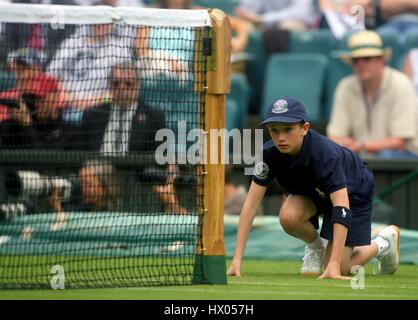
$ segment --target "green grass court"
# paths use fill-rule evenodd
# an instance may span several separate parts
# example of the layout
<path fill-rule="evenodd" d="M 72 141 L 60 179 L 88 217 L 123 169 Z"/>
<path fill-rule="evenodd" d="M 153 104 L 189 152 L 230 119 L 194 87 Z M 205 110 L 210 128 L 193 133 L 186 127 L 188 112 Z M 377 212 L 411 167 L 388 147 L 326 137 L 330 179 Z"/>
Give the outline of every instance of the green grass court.
<path fill-rule="evenodd" d="M 381 276 L 373 275 L 373 265 L 369 264 L 366 268 L 364 289 L 352 289 L 351 281 L 319 280 L 309 277 L 303 277 L 298 274 L 301 263 L 297 261 L 291 262 L 267 260 L 245 260 L 243 267 L 243 277 L 239 278 L 233 277 L 228 277 L 228 285 L 200 285 L 132 288 L 64 290 L 0 290 L 0 300 L 9 299 L 79 299 L 83 300 L 94 299 L 128 300 L 132 299 L 161 300 L 266 300 L 293 299 L 358 299 L 362 300 L 377 299 L 390 299 L 401 300 L 418 299 L 418 265 L 402 264 L 394 276 Z"/>

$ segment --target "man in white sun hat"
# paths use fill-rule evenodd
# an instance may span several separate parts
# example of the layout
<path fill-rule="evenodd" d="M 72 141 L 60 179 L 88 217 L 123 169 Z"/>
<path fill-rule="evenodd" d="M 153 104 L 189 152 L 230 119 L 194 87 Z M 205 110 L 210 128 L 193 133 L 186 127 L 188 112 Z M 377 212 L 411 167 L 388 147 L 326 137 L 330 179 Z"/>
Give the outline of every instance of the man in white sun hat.
<path fill-rule="evenodd" d="M 373 31 L 365 30 L 352 34 L 348 39 L 348 51 L 340 56 L 341 60 L 353 66 L 353 75 L 343 78 L 338 85 L 335 92 L 330 120 L 327 127 L 327 135 L 337 143 L 363 155 L 372 155 L 382 158 L 418 158 L 418 109 L 416 103 L 416 94 L 412 83 L 404 74 L 385 65 L 391 55 L 391 48 L 383 48 L 383 43 L 379 34 Z"/>

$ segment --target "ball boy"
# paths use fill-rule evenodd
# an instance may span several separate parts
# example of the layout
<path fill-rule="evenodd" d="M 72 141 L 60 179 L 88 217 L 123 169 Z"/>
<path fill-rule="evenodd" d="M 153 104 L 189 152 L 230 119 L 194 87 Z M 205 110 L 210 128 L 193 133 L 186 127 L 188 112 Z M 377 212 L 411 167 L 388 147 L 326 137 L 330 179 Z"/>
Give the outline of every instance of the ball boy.
<path fill-rule="evenodd" d="M 283 97 L 274 102 L 269 109 L 267 116 L 261 124 L 267 126 L 272 139 L 263 146 L 263 162 L 257 163 L 248 195 L 241 211 L 234 257 L 226 274 L 240 276 L 245 247 L 255 214 L 264 196 L 268 183 L 275 179 L 287 190 L 287 196 L 280 210 L 279 217 L 281 225 L 287 233 L 305 242 L 306 246 L 304 261 L 301 271 L 304 274 L 318 274 L 322 278 L 347 279 L 353 266 L 364 265 L 374 257 L 378 258 L 378 271 L 383 274 L 393 274 L 398 267 L 400 256 L 400 230 L 395 226 L 390 226 L 382 230 L 375 239 L 371 242 L 371 221 L 374 180 L 372 172 L 357 154 L 333 142 L 310 128 L 304 105 L 295 98 Z M 324 216 L 320 237 L 317 231 L 317 217 L 320 213 Z M 321 237 L 329 241 L 324 253 Z"/>

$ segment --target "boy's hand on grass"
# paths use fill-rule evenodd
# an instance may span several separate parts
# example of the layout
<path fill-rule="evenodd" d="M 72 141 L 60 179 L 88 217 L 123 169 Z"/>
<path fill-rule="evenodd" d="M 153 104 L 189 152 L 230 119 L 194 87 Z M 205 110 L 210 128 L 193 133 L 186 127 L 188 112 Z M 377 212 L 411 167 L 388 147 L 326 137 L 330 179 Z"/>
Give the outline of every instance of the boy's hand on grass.
<path fill-rule="evenodd" d="M 241 265 L 241 261 L 233 259 L 229 268 L 227 272 L 227 275 L 230 276 L 234 276 L 241 277 L 241 271 L 240 273 Z"/>
<path fill-rule="evenodd" d="M 341 273 L 340 269 L 340 265 L 334 265 L 331 263 L 330 262 L 322 274 L 319 278 L 320 279 L 327 279 L 325 278 L 340 280 L 351 280 L 351 278 L 346 276 L 342 276 Z"/>

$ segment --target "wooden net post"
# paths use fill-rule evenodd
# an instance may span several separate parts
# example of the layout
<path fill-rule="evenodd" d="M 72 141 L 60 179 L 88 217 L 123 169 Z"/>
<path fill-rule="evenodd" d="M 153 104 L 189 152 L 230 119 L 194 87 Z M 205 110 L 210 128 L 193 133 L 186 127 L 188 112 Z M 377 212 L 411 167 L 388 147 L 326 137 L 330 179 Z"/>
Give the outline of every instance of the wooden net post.
<path fill-rule="evenodd" d="M 198 264 L 201 268 L 200 275 L 195 276 L 194 283 L 226 284 L 225 248 L 224 241 L 224 163 L 220 160 L 224 150 L 223 135 L 211 135 L 214 129 L 219 131 L 225 128 L 225 118 L 226 96 L 230 91 L 231 66 L 230 62 L 231 52 L 231 30 L 228 15 L 217 9 L 213 9 L 209 11 L 212 22 L 212 54 L 208 57 L 206 81 L 206 89 L 204 118 L 207 148 L 207 163 L 203 168 L 204 173 L 203 208 L 204 212 L 202 216 L 203 227 L 201 231 L 201 243 L 198 247 Z"/>

